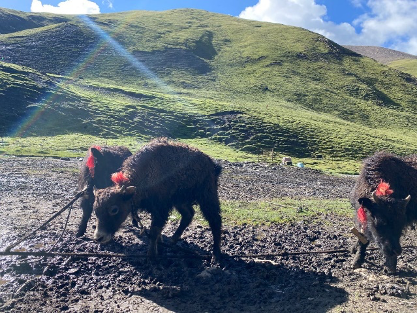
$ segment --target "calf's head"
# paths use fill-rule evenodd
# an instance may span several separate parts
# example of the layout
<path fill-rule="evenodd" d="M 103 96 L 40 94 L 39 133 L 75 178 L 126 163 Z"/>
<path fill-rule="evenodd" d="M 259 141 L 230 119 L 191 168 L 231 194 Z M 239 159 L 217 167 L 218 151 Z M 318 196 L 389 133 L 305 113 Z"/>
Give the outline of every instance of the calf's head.
<path fill-rule="evenodd" d="M 411 198 L 410 194 L 405 199 L 399 198 L 394 198 L 388 195 L 381 195 L 377 190 L 372 193 L 372 198 L 361 198 L 357 201 L 362 205 L 362 207 L 368 214 L 366 218 L 372 220 L 367 223 L 367 227 L 374 237 L 376 242 L 380 247 L 385 257 L 395 257 L 401 253 L 402 249 L 399 241 L 403 230 L 407 221 L 406 212 L 406 208 Z"/>
<path fill-rule="evenodd" d="M 112 184 L 111 180 L 109 176 L 109 167 L 112 166 L 109 162 L 109 158 L 105 156 L 103 151 L 101 147 L 97 146 L 92 146 L 90 149 L 89 156 L 86 162 L 86 167 L 88 168 L 89 172 L 93 185 L 99 188 L 104 188 Z"/>
<path fill-rule="evenodd" d="M 93 207 L 95 213 L 98 221 L 96 229 L 94 233 L 94 239 L 102 244 L 110 241 L 115 233 L 126 219 L 131 211 L 132 205 L 131 201 L 136 189 L 134 186 L 114 186 L 107 188 L 94 191 L 95 199 Z"/>

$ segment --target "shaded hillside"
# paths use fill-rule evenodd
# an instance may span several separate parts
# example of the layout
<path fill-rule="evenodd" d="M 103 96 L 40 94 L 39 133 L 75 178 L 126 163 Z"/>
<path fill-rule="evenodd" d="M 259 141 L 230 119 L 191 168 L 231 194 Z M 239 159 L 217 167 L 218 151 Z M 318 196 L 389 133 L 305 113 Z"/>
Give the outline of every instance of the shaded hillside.
<path fill-rule="evenodd" d="M 32 110 L 31 106 L 39 100 L 51 86 L 53 83 L 48 77 L 30 69 L 19 66 L 6 63 L 0 62 L 0 94 L 1 104 L 0 127 L 0 134 L 4 134 L 12 128 L 13 128 L 14 124 L 28 114 Z"/>
<path fill-rule="evenodd" d="M 52 14 L 43 14 L 41 15 L 37 14 L 25 13 L 13 10 L 5 9 L 0 8 L 0 34 L 12 33 L 28 29 L 36 28 L 44 26 L 51 24 L 59 23 L 67 20 L 66 18 L 62 17 Z"/>
<path fill-rule="evenodd" d="M 46 73 L 63 74 L 74 66 L 79 60 L 96 42 L 92 34 L 85 29 L 68 22 L 65 22 L 43 27 L 26 30 L 1 36 L 1 41 L 7 44 L 0 48 L 3 61 L 28 67 L 31 67 L 41 72 Z"/>
<path fill-rule="evenodd" d="M 6 62 L 31 68 L 39 75 L 45 75 L 56 84 L 50 97 L 45 97 L 43 115 L 21 134 L 30 137 L 45 136 L 50 137 L 77 134 L 80 141 L 68 150 L 81 152 L 90 144 L 81 142 L 92 136 L 104 139 L 130 138 L 145 139 L 157 136 L 168 136 L 185 140 L 206 139 L 232 149 L 257 155 L 270 150 L 293 156 L 304 157 L 319 155 L 353 159 L 361 158 L 377 150 L 386 149 L 402 154 L 414 152 L 416 145 L 416 78 L 379 64 L 335 43 L 320 35 L 299 28 L 270 23 L 256 22 L 198 10 L 184 10 L 158 12 L 138 11 L 97 15 L 86 18 L 67 16 L 57 23 L 8 34 L 0 35 L 0 52 Z M 8 18 L 1 15 L 0 25 L 6 23 Z"/>

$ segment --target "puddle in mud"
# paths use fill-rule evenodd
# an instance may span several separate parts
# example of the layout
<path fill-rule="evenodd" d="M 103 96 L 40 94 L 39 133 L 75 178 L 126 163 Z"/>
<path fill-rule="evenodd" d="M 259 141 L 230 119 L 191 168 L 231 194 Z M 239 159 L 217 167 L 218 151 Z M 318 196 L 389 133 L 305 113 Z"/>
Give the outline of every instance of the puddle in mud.
<path fill-rule="evenodd" d="M 34 248 L 37 249 L 41 249 L 45 247 L 46 246 L 42 243 L 38 243 L 34 245 Z"/>
<path fill-rule="evenodd" d="M 16 252 L 25 252 L 28 250 L 25 248 L 19 248 L 12 251 Z"/>

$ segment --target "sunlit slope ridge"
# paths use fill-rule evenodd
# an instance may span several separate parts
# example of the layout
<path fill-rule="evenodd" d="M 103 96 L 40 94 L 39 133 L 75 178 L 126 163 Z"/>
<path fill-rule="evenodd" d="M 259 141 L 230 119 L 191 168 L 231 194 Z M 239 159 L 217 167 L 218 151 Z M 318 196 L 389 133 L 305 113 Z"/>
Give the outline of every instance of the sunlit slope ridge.
<path fill-rule="evenodd" d="M 145 67 L 148 73 L 139 70 L 100 34 L 94 31 L 90 25 L 78 17 L 61 17 L 67 20 L 0 36 L 2 61 L 28 67 L 42 74 L 49 73 L 48 77 L 55 82 L 50 94 L 43 103 L 46 107 L 39 123 L 27 128 L 21 135 L 48 136 L 77 133 L 109 138 L 124 136 L 146 138 L 162 135 L 185 139 L 206 138 L 242 150 L 258 154 L 264 150 L 272 150 L 295 156 L 306 157 L 318 154 L 350 158 L 361 158 L 377 150 L 386 149 L 402 154 L 416 150 L 416 78 L 359 55 L 319 35 L 300 28 L 245 20 L 198 10 L 174 10 L 162 12 L 135 11 L 91 16 L 90 21 L 99 27 Z"/>
<path fill-rule="evenodd" d="M 53 14 L 47 14 L 27 13 L 14 10 L 0 8 L 0 34 L 4 34 L 16 32 L 27 29 L 36 28 L 65 21 L 69 19 L 66 17 Z"/>

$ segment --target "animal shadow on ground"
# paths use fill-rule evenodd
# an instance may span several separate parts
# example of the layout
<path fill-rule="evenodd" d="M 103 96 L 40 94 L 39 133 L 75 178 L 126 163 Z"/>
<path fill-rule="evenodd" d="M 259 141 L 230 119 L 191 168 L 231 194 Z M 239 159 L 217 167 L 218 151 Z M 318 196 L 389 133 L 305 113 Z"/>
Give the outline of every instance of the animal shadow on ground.
<path fill-rule="evenodd" d="M 338 280 L 323 273 L 306 271 L 298 267 L 289 267 L 282 263 L 276 263 L 265 260 L 259 260 L 230 257 L 225 253 L 220 264 L 213 266 L 209 261 L 192 255 L 184 257 L 185 251 L 191 251 L 209 257 L 211 250 L 210 246 L 203 249 L 196 244 L 181 240 L 174 247 L 160 246 L 160 255 L 158 259 L 151 262 L 144 259 L 125 259 L 134 270 L 135 276 L 139 276 L 133 282 L 126 276 L 128 291 L 125 291 L 128 298 L 139 296 L 152 301 L 168 310 L 175 312 L 325 312 L 346 301 L 349 296 L 345 290 L 331 286 L 331 282 Z M 127 254 L 146 254 L 148 241 L 144 235 L 140 238 L 144 243 L 119 244 L 117 240 L 111 245 L 105 249 L 119 253 L 121 249 Z M 163 236 L 163 242 L 168 243 L 169 239 Z"/>

